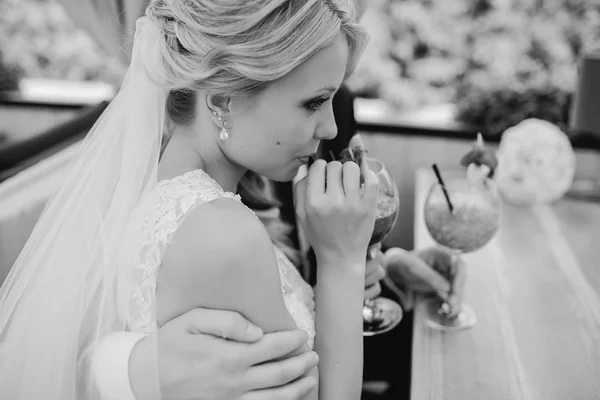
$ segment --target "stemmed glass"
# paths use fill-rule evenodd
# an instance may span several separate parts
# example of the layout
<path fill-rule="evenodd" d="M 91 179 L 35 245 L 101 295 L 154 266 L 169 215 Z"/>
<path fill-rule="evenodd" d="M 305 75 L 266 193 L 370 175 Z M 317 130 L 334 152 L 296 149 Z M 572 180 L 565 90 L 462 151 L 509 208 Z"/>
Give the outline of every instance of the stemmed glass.
<path fill-rule="evenodd" d="M 450 274 L 456 273 L 458 263 L 462 254 L 473 252 L 482 248 L 493 238 L 499 228 L 500 198 L 494 182 L 486 177 L 475 181 L 468 179 L 465 174 L 446 176 L 441 183 L 432 184 L 425 201 L 424 212 L 425 223 L 430 234 L 436 243 L 450 251 L 452 255 L 452 264 Z M 476 324 L 476 316 L 472 308 L 465 304 L 451 294 L 447 300 L 441 300 L 437 298 L 431 299 L 426 302 L 427 316 L 427 324 L 434 329 L 449 331 L 468 329 Z"/>
<path fill-rule="evenodd" d="M 379 182 L 379 195 L 377 205 L 377 211 L 374 229 L 369 245 L 372 246 L 381 243 L 394 226 L 397 220 L 399 205 L 399 197 L 397 188 L 390 174 L 383 163 L 379 160 L 370 157 L 366 157 L 366 162 L 369 167 L 375 174 Z M 363 332 L 364 336 L 370 336 L 386 332 L 394 328 L 401 321 L 403 313 L 399 304 L 389 299 L 381 297 L 376 297 L 378 298 L 365 300 L 363 311 Z"/>

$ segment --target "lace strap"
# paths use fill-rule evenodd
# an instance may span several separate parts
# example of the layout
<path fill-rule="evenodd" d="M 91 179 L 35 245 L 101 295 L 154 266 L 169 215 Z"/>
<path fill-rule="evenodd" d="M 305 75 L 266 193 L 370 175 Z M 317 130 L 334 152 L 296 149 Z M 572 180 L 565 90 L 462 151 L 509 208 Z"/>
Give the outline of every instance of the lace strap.
<path fill-rule="evenodd" d="M 128 325 L 132 331 L 143 332 L 153 332 L 156 328 L 154 302 L 158 274 L 165 253 L 173 239 L 177 230 L 187 216 L 197 207 L 202 204 L 211 202 L 220 198 L 230 198 L 240 201 L 239 195 L 224 191 L 219 184 L 202 171 L 196 170 L 170 180 L 160 182 L 157 186 L 154 197 L 144 209 L 143 219 L 133 260 L 133 282 L 131 296 L 129 301 Z"/>

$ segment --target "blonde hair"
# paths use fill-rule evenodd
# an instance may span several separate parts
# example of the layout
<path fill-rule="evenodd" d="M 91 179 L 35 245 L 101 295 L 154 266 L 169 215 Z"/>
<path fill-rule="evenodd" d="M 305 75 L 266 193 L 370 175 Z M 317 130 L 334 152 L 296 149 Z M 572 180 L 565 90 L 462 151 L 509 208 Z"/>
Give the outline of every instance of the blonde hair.
<path fill-rule="evenodd" d="M 170 90 L 166 106 L 171 122 L 182 125 L 190 124 L 195 118 L 196 92 L 234 96 L 238 94 L 255 94 L 266 88 L 271 83 L 283 77 L 322 49 L 332 44 L 341 32 L 346 39 L 350 50 L 346 76 L 351 74 L 367 41 L 367 34 L 356 22 L 357 14 L 353 0 L 151 0 L 145 14 L 156 23 L 164 33 L 164 42 L 159 44 L 159 62 L 162 67 L 159 74 L 155 73 L 153 78 Z M 268 181 L 249 171 L 241 181 L 238 190 L 246 204 L 262 209 L 279 205 L 272 195 Z M 296 263 L 299 259 L 286 239 L 288 231 L 280 219 L 265 224 L 273 241 Z"/>

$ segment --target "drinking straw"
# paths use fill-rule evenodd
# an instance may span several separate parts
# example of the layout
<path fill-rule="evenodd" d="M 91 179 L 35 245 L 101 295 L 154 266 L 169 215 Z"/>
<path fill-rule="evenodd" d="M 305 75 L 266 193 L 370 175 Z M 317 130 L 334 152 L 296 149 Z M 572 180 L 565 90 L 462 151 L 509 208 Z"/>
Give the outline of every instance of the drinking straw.
<path fill-rule="evenodd" d="M 446 189 L 446 187 L 438 167 L 437 164 L 433 163 L 432 167 L 435 173 L 439 183 L 442 189 L 449 208 L 449 212 L 453 213 L 454 208 L 452 204 Z"/>

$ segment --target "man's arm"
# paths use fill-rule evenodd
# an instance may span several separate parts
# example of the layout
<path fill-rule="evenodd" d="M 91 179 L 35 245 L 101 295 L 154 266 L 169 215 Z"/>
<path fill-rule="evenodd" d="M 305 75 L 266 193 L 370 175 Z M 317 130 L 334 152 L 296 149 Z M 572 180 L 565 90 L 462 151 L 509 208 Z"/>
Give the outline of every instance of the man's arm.
<path fill-rule="evenodd" d="M 397 247 L 392 247 L 385 252 L 384 263 L 387 267 L 388 275 L 385 280 L 386 286 L 394 292 L 400 300 L 406 312 L 414 307 L 414 295 L 418 293 L 425 294 L 437 294 L 440 298 L 447 299 L 453 288 L 460 294 L 464 280 L 464 263 L 459 263 L 456 268 L 452 268 L 452 262 L 451 253 L 436 247 L 427 248 L 419 251 L 407 251 Z"/>
<path fill-rule="evenodd" d="M 95 353 L 93 361 L 93 378 L 96 387 L 104 399 L 137 400 L 130 382 L 129 371 L 129 359 L 133 349 L 138 342 L 147 335 L 134 332 L 119 332 L 108 336 L 101 341 Z"/>
<path fill-rule="evenodd" d="M 314 389 L 309 380 L 300 378 L 314 367 L 313 361 L 304 355 L 290 356 L 306 343 L 306 333 L 300 330 L 279 332 L 263 335 L 260 329 L 239 314 L 230 311 L 210 309 L 194 309 L 164 325 L 156 332 L 148 336 L 132 332 L 118 332 L 103 338 L 93 357 L 93 381 L 104 400 L 132 400 L 154 398 L 156 389 L 155 369 L 151 367 L 156 361 L 156 344 L 161 341 L 160 362 L 168 373 L 161 377 L 163 396 L 174 400 L 194 398 L 205 400 L 224 397 L 229 394 L 254 392 L 254 400 L 266 400 L 277 398 L 288 400 L 304 399 L 306 394 Z M 254 359 L 253 363 L 243 360 Z"/>

